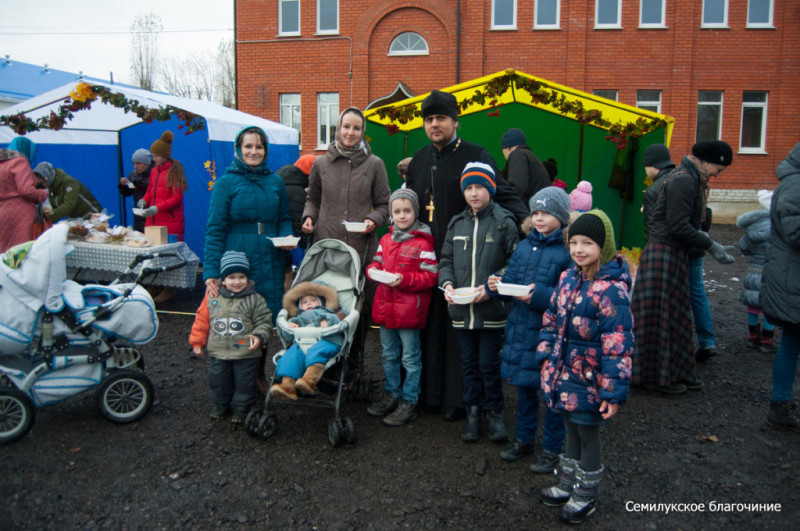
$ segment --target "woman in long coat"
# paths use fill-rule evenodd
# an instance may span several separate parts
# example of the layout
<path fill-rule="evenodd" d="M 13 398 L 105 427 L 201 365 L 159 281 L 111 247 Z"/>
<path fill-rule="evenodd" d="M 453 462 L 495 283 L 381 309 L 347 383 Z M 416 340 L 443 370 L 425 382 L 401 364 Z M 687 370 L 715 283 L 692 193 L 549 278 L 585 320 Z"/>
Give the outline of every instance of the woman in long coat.
<path fill-rule="evenodd" d="M 13 149 L 0 149 L 0 228 L 0 253 L 4 252 L 13 246 L 32 239 L 32 231 L 36 213 L 36 204 L 47 199 L 48 193 L 47 189 L 36 189 L 36 179 L 33 173 L 26 153 L 22 153 Z M 27 144 L 30 148 L 27 152 L 32 160 L 35 147 L 32 141 L 22 138 L 25 142 L 18 141 L 15 145 Z"/>

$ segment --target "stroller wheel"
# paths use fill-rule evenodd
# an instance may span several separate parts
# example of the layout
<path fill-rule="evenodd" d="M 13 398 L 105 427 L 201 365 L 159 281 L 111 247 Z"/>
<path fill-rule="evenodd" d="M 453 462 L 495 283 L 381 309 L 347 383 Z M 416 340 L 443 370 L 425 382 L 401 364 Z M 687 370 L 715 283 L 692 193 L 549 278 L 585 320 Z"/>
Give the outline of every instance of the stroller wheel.
<path fill-rule="evenodd" d="M 356 440 L 356 436 L 355 427 L 353 422 L 351 418 L 347 417 L 342 417 L 342 423 L 344 430 L 343 436 L 345 441 L 349 444 L 355 444 Z"/>
<path fill-rule="evenodd" d="M 258 424 L 257 431 L 258 436 L 265 440 L 273 436 L 277 429 L 277 417 L 273 414 L 268 415 L 264 415 L 261 419 Z"/>
<path fill-rule="evenodd" d="M 264 410 L 256 409 L 252 409 L 248 414 L 244 422 L 245 429 L 249 435 L 254 436 L 258 435 L 258 425 L 261 419 Z"/>
<path fill-rule="evenodd" d="M 133 370 L 119 370 L 111 373 L 100 385 L 95 394 L 95 403 L 105 417 L 116 423 L 129 423 L 138 420 L 148 412 L 152 404 L 154 396 L 154 390 L 151 381 L 141 372 Z"/>
<path fill-rule="evenodd" d="M 34 407 L 29 397 L 24 393 L 16 389 L 9 387 L 0 387 L 0 444 L 6 444 L 15 441 L 24 435 L 29 429 L 34 421 L 35 413 Z"/>
<path fill-rule="evenodd" d="M 328 427 L 328 438 L 333 447 L 338 448 L 345 441 L 345 427 L 341 419 L 336 418 L 329 420 Z"/>

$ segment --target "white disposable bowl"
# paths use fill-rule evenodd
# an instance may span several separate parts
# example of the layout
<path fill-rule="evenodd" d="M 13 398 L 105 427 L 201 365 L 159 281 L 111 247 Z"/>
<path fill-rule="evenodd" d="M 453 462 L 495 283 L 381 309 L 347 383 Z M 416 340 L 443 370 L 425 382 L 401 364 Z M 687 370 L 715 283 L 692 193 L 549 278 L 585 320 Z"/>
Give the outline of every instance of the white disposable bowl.
<path fill-rule="evenodd" d="M 477 293 L 475 292 L 475 288 L 469 287 L 464 288 L 459 288 L 455 289 L 454 294 L 451 294 L 451 300 L 456 304 L 464 305 L 469 304 L 473 302 L 477 296 Z"/>
<path fill-rule="evenodd" d="M 275 237 L 269 238 L 272 242 L 274 246 L 278 247 L 291 246 L 296 247 L 300 239 L 299 237 L 293 236 L 286 236 L 284 237 Z"/>
<path fill-rule="evenodd" d="M 527 294 L 531 291 L 530 287 L 526 285 L 512 284 L 497 282 L 496 285 L 498 293 L 503 295 L 512 296 L 523 296 Z"/>
<path fill-rule="evenodd" d="M 369 269 L 369 275 L 372 279 L 382 283 L 389 284 L 397 280 L 398 276 L 392 273 L 377 269 Z"/>
<path fill-rule="evenodd" d="M 367 222 L 355 222 L 343 221 L 344 226 L 348 232 L 355 232 L 362 233 L 367 230 Z"/>

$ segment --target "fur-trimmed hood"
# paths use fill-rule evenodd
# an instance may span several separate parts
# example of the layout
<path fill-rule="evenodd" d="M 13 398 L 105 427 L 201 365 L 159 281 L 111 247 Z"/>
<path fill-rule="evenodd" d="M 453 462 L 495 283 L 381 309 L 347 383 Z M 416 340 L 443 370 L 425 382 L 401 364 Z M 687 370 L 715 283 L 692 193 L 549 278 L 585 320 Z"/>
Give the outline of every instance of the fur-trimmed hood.
<path fill-rule="evenodd" d="M 319 282 L 305 281 L 294 286 L 284 294 L 282 305 L 287 311 L 290 317 L 295 317 L 298 315 L 299 301 L 303 296 L 312 295 L 322 297 L 324 301 L 324 306 L 334 312 L 339 309 L 338 298 L 338 294 L 334 288 L 326 284 Z"/>

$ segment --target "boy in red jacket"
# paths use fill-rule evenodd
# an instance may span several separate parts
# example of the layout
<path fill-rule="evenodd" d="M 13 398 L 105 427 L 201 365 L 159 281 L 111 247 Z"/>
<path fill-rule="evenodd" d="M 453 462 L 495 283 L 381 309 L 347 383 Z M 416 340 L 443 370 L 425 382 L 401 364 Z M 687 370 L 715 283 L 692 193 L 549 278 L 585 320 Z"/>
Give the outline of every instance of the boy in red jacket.
<path fill-rule="evenodd" d="M 382 237 L 372 263 L 367 267 L 367 274 L 379 283 L 374 298 L 372 314 L 373 323 L 380 325 L 380 336 L 383 352 L 382 357 L 386 383 L 386 396 L 368 408 L 368 413 L 374 416 L 384 416 L 383 423 L 389 426 L 400 426 L 417 418 L 416 406 L 420 391 L 421 360 L 420 343 L 420 330 L 425 326 L 433 288 L 437 283 L 438 265 L 434 249 L 434 240 L 430 230 L 427 226 L 418 222 L 419 206 L 417 194 L 412 189 L 397 189 L 390 198 L 391 225 L 387 234 Z M 401 364 L 407 373 L 401 386 Z"/>

